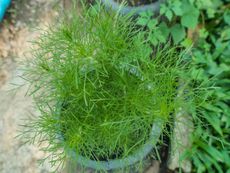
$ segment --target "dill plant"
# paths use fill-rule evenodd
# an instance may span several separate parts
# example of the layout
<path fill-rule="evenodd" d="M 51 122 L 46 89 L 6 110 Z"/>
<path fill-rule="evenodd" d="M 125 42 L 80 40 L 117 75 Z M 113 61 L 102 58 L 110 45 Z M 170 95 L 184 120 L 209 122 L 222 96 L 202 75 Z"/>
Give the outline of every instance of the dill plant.
<path fill-rule="evenodd" d="M 81 155 L 90 159 L 106 161 L 112 159 L 125 157 L 131 154 L 148 140 L 153 122 L 160 121 L 169 122 L 169 116 L 181 106 L 181 99 L 177 99 L 177 90 L 180 85 L 179 80 L 187 71 L 187 66 L 183 63 L 181 54 L 177 52 L 177 48 L 159 47 L 154 53 L 146 37 L 149 31 L 137 29 L 134 21 L 128 16 L 123 16 L 113 12 L 108 12 L 101 6 L 82 10 L 81 16 L 73 13 L 69 16 L 64 17 L 42 34 L 38 40 L 34 42 L 37 48 L 33 51 L 34 59 L 30 60 L 23 77 L 30 85 L 29 94 L 33 96 L 37 107 L 42 115 L 26 123 L 26 129 L 22 135 L 28 142 L 40 144 L 47 140 L 48 145 L 42 149 L 50 153 L 51 164 L 64 163 L 68 155 L 68 149 L 73 150 L 77 155 Z"/>

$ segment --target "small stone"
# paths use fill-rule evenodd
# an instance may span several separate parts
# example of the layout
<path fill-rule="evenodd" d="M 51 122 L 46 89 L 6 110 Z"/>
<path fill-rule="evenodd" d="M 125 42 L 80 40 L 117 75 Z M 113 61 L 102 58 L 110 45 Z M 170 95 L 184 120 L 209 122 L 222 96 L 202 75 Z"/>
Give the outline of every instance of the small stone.
<path fill-rule="evenodd" d="M 160 162 L 156 161 L 153 161 L 151 166 L 149 168 L 145 173 L 159 173 L 160 167 Z"/>
<path fill-rule="evenodd" d="M 3 86 L 6 82 L 7 78 L 7 72 L 5 71 L 0 71 L 0 89 L 2 85 Z"/>

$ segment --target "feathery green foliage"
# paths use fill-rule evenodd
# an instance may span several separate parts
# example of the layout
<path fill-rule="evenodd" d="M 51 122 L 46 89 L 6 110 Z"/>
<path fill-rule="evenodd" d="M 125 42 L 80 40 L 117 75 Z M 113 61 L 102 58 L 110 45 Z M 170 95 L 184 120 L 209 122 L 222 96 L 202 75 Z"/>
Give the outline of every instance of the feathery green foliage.
<path fill-rule="evenodd" d="M 46 141 L 50 144 L 43 149 L 49 152 L 52 164 L 63 163 L 68 155 L 69 147 L 77 154 L 96 160 L 107 160 L 117 158 L 123 158 L 137 150 L 149 137 L 151 126 L 154 121 L 162 120 L 166 123 L 169 119 L 170 114 L 179 109 L 185 102 L 177 96 L 179 87 L 183 88 L 187 87 L 189 79 L 183 77 L 189 70 L 188 64 L 183 62 L 183 54 L 178 53 L 178 48 L 160 47 L 153 52 L 151 44 L 146 38 L 149 31 L 136 28 L 135 22 L 131 20 L 129 16 L 122 16 L 116 13 L 108 12 L 101 5 L 83 11 L 81 16 L 72 13 L 59 21 L 56 25 L 49 28 L 34 44 L 38 47 L 34 52 L 34 59 L 29 61 L 29 65 L 26 69 L 24 78 L 32 85 L 28 93 L 33 95 L 38 109 L 40 110 L 41 116 L 30 121 L 26 124 L 32 136 L 28 138 L 28 142 L 39 143 Z M 185 84 L 181 87 L 180 79 Z M 187 95 L 191 94 L 187 89 Z M 24 138 L 28 133 L 24 133 Z"/>

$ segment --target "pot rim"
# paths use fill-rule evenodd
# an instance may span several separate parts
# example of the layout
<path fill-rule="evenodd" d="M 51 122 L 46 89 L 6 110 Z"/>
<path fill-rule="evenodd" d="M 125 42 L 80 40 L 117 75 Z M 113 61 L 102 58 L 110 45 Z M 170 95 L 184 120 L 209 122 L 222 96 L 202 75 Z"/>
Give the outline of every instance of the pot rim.
<path fill-rule="evenodd" d="M 153 148 L 157 143 L 159 138 L 162 133 L 162 126 L 164 125 L 164 121 L 162 120 L 156 119 L 152 126 L 152 128 L 149 140 L 144 144 L 138 150 L 132 154 L 124 158 L 120 159 L 114 159 L 107 161 L 98 161 L 87 158 L 81 155 L 78 155 L 72 150 L 70 148 L 68 152 L 70 157 L 74 159 L 77 163 L 88 168 L 91 168 L 97 170 L 102 170 L 106 171 L 115 169 L 124 168 L 128 166 L 132 165 L 139 161 L 144 159 L 152 150 Z"/>

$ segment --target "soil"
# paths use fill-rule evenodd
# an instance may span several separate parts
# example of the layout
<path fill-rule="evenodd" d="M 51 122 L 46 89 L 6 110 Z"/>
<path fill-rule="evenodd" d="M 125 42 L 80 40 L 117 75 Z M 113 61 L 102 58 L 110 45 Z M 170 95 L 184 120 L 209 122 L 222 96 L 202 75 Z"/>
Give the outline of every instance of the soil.
<path fill-rule="evenodd" d="M 157 0 L 125 0 L 125 4 L 126 2 L 128 6 L 138 6 L 150 4 L 159 1 Z M 114 0 L 120 3 L 121 3 L 124 1 L 122 0 Z"/>

